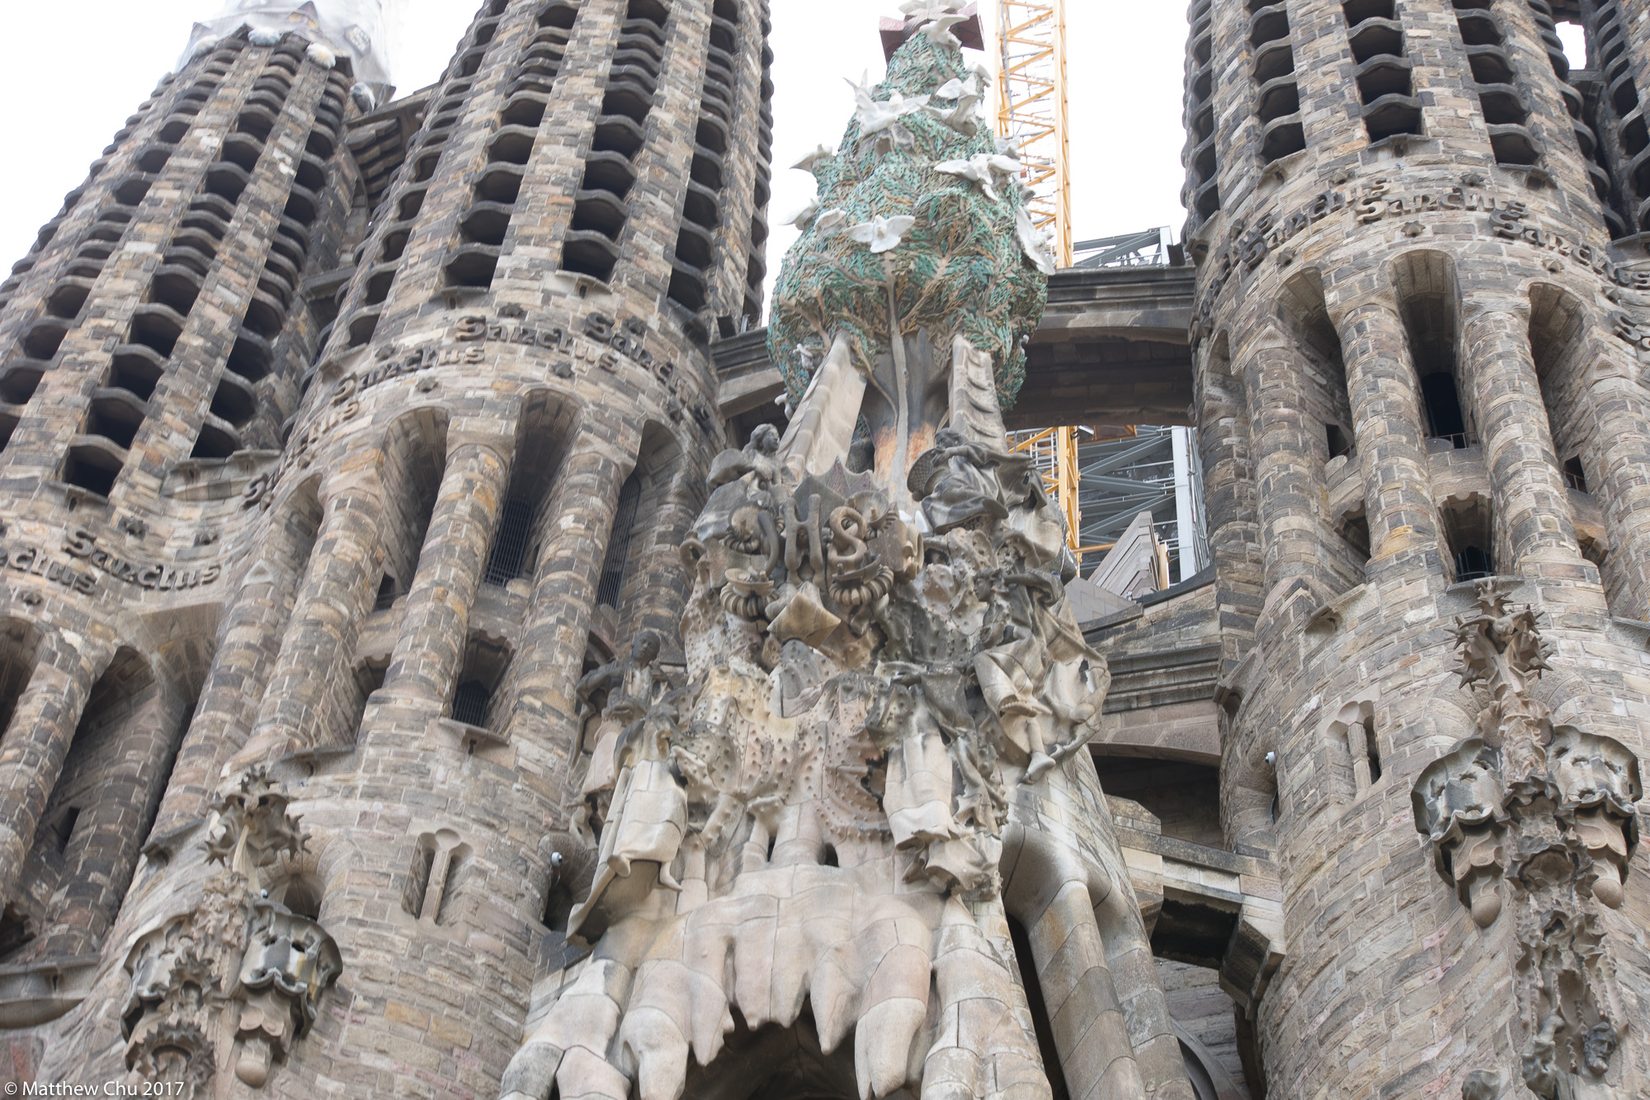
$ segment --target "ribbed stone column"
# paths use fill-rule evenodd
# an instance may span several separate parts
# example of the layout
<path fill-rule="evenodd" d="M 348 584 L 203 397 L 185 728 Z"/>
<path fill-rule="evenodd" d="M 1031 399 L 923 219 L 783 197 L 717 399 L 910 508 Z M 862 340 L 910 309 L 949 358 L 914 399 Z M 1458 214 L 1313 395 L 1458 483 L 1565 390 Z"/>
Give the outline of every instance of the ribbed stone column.
<path fill-rule="evenodd" d="M 60 905 L 46 934 L 41 957 L 85 957 L 98 949 L 116 916 L 136 868 L 154 808 L 158 805 L 190 703 L 189 698 L 152 691 L 143 703 L 125 712 L 112 735 L 122 747 L 120 766 L 106 773 L 96 798 L 84 806 L 77 820 L 58 895 Z"/>
<path fill-rule="evenodd" d="M 383 565 L 385 508 L 377 478 L 346 487 L 343 482 L 351 471 L 342 471 L 325 503 L 325 515 L 302 589 L 264 696 L 264 705 L 252 738 L 231 763 L 231 772 L 277 758 L 292 750 L 320 745 L 328 702 L 336 676 L 346 674 L 360 627 L 373 604 Z"/>
<path fill-rule="evenodd" d="M 1372 557 L 1378 560 L 1411 550 L 1435 556 L 1438 548 L 1439 521 L 1430 483 L 1418 377 L 1402 353 L 1407 343 L 1401 318 L 1387 303 L 1366 302 L 1348 310 L 1339 323 L 1357 450 L 1355 457 L 1362 474 Z"/>
<path fill-rule="evenodd" d="M 256 720 L 282 636 L 282 626 L 291 614 L 297 587 L 309 562 L 316 535 L 318 506 L 310 495 L 293 494 L 277 507 L 280 511 L 265 528 L 255 560 L 247 570 L 219 632 L 216 652 L 186 739 L 181 748 L 153 834 L 158 839 L 199 821 L 231 755 L 244 744 Z"/>
<path fill-rule="evenodd" d="M 678 218 L 688 186 L 688 168 L 694 157 L 694 136 L 691 127 L 660 128 L 636 159 L 637 182 L 627 199 L 633 211 L 620 242 L 623 255 L 615 276 L 620 282 L 657 296 L 668 289 L 676 251 Z M 672 11 L 661 69 L 665 75 L 653 109 L 653 116 L 692 117 L 700 97 L 710 11 L 698 5 L 675 5 Z"/>
<path fill-rule="evenodd" d="M 687 484 L 693 477 L 704 478 L 703 470 L 698 463 L 684 459 L 679 464 L 682 468 L 660 495 L 657 506 L 652 512 L 653 522 L 640 545 L 632 548 L 633 569 L 641 581 L 627 598 L 622 609 L 622 624 L 630 630 L 652 629 L 670 637 L 679 630 L 688 587 L 681 555 L 681 546 L 702 506 Z"/>
<path fill-rule="evenodd" d="M 621 423 L 594 410 L 586 410 L 551 495 L 529 611 L 529 622 L 515 660 L 521 671 L 508 721 L 508 737 L 520 752 L 542 757 L 535 765 L 523 764 L 523 773 L 538 776 L 549 782 L 563 775 L 572 753 L 571 743 L 544 743 L 546 731 L 575 729 L 572 691 L 581 671 L 595 594 L 622 484 L 629 473 L 637 439 L 625 437 Z"/>
<path fill-rule="evenodd" d="M 461 442 L 451 449 L 412 587 L 405 601 L 397 644 L 384 682 L 387 694 L 438 704 L 448 699 L 463 662 L 469 621 L 511 473 L 512 441 Z"/>
<path fill-rule="evenodd" d="M 0 905 L 17 896 L 24 863 L 32 846 L 40 817 L 61 775 L 70 745 L 96 681 L 109 657 L 101 648 L 83 644 L 77 647 L 58 636 L 42 642 L 34 670 L 0 742 L 0 822 Z"/>
<path fill-rule="evenodd" d="M 1493 525 L 1498 544 L 1510 557 L 1496 563 L 1497 572 L 1539 577 L 1545 564 L 1578 569 L 1582 563 L 1565 487 L 1557 461 L 1529 342 L 1527 307 L 1518 302 L 1475 301 L 1469 296 L 1463 312 L 1461 377 L 1467 391 L 1471 422 L 1479 431 L 1493 497 Z"/>
<path fill-rule="evenodd" d="M 1621 586 L 1612 609 L 1616 616 L 1640 620 L 1650 619 L 1650 404 L 1639 381 L 1624 371 L 1610 369 L 1603 364 L 1582 401 L 1596 424 L 1588 439 L 1585 467 L 1601 482 L 1593 488 L 1602 505 L 1609 544 L 1611 574 Z"/>
<path fill-rule="evenodd" d="M 1099 1087 L 1096 1096 L 1145 1096 L 1146 1089 L 1130 1038 L 1125 1015 L 1106 957 L 1106 951 L 1086 884 L 1075 879 L 1064 884 L 1049 900 L 1046 908 L 1025 926 L 1055 1040 L 1067 1082 L 1094 1081 Z M 1074 974 L 1069 960 L 1087 960 L 1087 969 Z"/>
<path fill-rule="evenodd" d="M 1255 444 L 1255 475 L 1263 557 L 1265 598 L 1291 579 L 1321 575 L 1323 556 L 1319 511 L 1323 473 L 1310 442 L 1316 427 L 1305 411 L 1302 383 L 1306 367 L 1299 353 L 1285 344 L 1274 342 L 1252 349 L 1238 362 L 1237 371 L 1243 376 Z"/>

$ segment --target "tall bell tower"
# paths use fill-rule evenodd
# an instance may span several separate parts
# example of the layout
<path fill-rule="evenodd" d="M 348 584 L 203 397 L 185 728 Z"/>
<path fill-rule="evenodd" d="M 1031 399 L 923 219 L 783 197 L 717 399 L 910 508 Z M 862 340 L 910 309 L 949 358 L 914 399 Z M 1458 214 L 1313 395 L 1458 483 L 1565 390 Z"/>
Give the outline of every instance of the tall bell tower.
<path fill-rule="evenodd" d="M 1196 348 L 1198 408 L 1227 645 L 1223 808 L 1230 841 L 1274 852 L 1283 875 L 1288 956 L 1257 1012 L 1268 1082 L 1275 1095 L 1555 1095 L 1628 1095 L 1645 1087 L 1644 1042 L 1618 1043 L 1642 1011 L 1634 986 L 1556 949 L 1541 928 L 1583 929 L 1622 970 L 1644 971 L 1642 886 L 1618 889 L 1636 838 L 1632 815 L 1649 711 L 1642 623 L 1650 609 L 1650 523 L 1639 472 L 1650 451 L 1650 403 L 1638 379 L 1647 288 L 1634 187 L 1635 79 L 1648 45 L 1625 4 L 1588 4 L 1586 67 L 1567 58 L 1548 3 L 1200 0 L 1192 5 L 1187 77 L 1189 248 L 1199 264 Z M 1597 838 L 1574 821 L 1602 805 Z M 1585 990 L 1560 1010 L 1553 990 Z"/>

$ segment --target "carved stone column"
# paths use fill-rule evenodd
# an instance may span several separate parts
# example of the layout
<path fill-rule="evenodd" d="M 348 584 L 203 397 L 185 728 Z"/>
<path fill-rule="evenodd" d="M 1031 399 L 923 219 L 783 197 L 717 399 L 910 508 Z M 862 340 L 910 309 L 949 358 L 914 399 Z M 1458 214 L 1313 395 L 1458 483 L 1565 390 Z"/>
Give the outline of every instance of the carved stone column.
<path fill-rule="evenodd" d="M 412 587 L 406 598 L 397 645 L 385 678 L 386 692 L 438 705 L 447 699 L 462 665 L 469 616 L 487 564 L 487 557 L 503 504 L 511 470 L 510 443 L 497 441 L 464 442 L 451 449 Z"/>
<path fill-rule="evenodd" d="M 1640 381 L 1629 372 L 1636 364 L 1618 366 L 1604 359 L 1596 363 L 1597 376 L 1582 401 L 1597 420 L 1588 444 L 1590 461 L 1585 465 L 1601 481 L 1594 491 L 1603 507 L 1610 559 L 1610 573 L 1620 586 L 1612 611 L 1616 616 L 1641 620 L 1650 618 L 1650 405 Z"/>
<path fill-rule="evenodd" d="M 1374 441 L 1370 446 L 1359 446 L 1356 458 L 1362 473 L 1372 558 L 1379 559 L 1408 551 L 1436 555 L 1440 525 L 1432 494 L 1421 413 L 1420 389 L 1414 369 L 1401 353 L 1406 346 L 1404 327 L 1396 312 L 1384 302 L 1366 302 L 1348 310 L 1339 323 L 1353 423 L 1357 439 Z"/>
<path fill-rule="evenodd" d="M 1462 316 L 1462 377 L 1473 424 L 1479 431 L 1493 496 L 1493 526 L 1509 557 L 1496 571 L 1537 577 L 1554 566 L 1577 573 L 1582 565 L 1565 487 L 1558 467 L 1528 337 L 1527 307 L 1469 300 Z"/>
<path fill-rule="evenodd" d="M 1256 497 L 1260 513 L 1265 599 L 1292 579 L 1318 576 L 1324 559 L 1319 512 L 1323 474 L 1309 439 L 1315 428 L 1304 411 L 1302 382 L 1305 366 L 1297 352 L 1273 336 L 1271 341 L 1250 350 L 1235 363 L 1235 370 L 1243 376 L 1254 437 Z"/>
<path fill-rule="evenodd" d="M 295 494 L 288 496 L 266 526 L 256 557 L 244 574 L 218 635 L 218 642 L 197 709 L 181 749 L 152 835 L 160 842 L 197 822 L 222 775 L 223 765 L 250 735 L 282 634 L 282 624 L 290 617 L 299 581 L 310 560 L 318 519 L 313 498 Z"/>
<path fill-rule="evenodd" d="M 573 750 L 572 743 L 542 744 L 546 730 L 574 730 L 573 688 L 581 672 L 598 580 L 616 512 L 617 501 L 637 444 L 617 423 L 605 422 L 595 410 L 587 410 L 556 479 L 543 522 L 544 537 L 536 570 L 527 628 L 515 659 L 521 670 L 508 720 L 508 736 L 512 743 L 534 745 L 533 752 L 548 752 L 549 758 L 531 769 L 547 778 L 561 775 Z"/>
<path fill-rule="evenodd" d="M 384 552 L 382 537 L 385 510 L 375 471 L 369 483 L 346 484 L 343 478 L 362 476 L 344 470 L 326 495 L 325 515 L 305 579 L 264 696 L 265 703 L 251 739 L 231 762 L 230 771 L 238 771 L 293 750 L 316 747 L 324 736 L 332 678 L 315 676 L 315 669 L 343 670 L 347 664 L 361 624 L 371 608 L 379 582 Z"/>
<path fill-rule="evenodd" d="M 42 642 L 34 670 L 0 742 L 0 903 L 12 901 L 17 895 L 24 864 L 35 838 L 39 820 L 60 777 L 75 731 L 107 656 L 101 647 L 82 643 L 78 647 L 56 636 Z"/>

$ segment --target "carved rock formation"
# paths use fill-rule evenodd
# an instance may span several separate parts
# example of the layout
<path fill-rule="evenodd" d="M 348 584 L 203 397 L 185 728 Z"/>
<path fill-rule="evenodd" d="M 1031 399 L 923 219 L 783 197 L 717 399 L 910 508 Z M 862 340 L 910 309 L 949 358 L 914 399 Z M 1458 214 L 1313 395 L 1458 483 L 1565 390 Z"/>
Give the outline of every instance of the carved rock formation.
<path fill-rule="evenodd" d="M 287 812 L 288 798 L 262 771 L 252 771 L 212 805 L 218 828 L 205 843 L 210 860 L 221 865 L 193 909 L 179 914 L 137 939 L 126 961 L 132 984 L 123 1017 L 128 1069 L 142 1082 L 185 1082 L 201 1095 L 220 1095 L 227 1083 L 221 1069 L 253 1088 L 263 1086 L 294 1043 L 313 1024 L 320 999 L 343 970 L 337 945 L 318 923 L 267 899 L 272 875 L 284 858 L 301 854 L 305 843 L 298 819 Z"/>
<path fill-rule="evenodd" d="M 1479 706 L 1479 736 L 1465 740 L 1425 770 L 1412 791 L 1416 825 L 1431 841 L 1439 870 L 1454 886 L 1480 926 L 1488 928 L 1503 911 L 1498 882 L 1505 877 L 1514 895 L 1518 952 L 1515 968 L 1524 1035 L 1521 1063 L 1523 1084 L 1544 1100 L 1574 1097 L 1579 1089 L 1605 1086 L 1614 1053 L 1626 1028 L 1597 906 L 1621 906 L 1624 875 L 1638 838 L 1633 805 L 1643 794 L 1637 758 L 1618 741 L 1569 726 L 1554 728 L 1547 708 L 1531 691 L 1548 664 L 1536 616 L 1530 607 L 1515 608 L 1494 580 L 1479 583 L 1475 612 L 1456 620 L 1462 685 L 1473 689 Z"/>

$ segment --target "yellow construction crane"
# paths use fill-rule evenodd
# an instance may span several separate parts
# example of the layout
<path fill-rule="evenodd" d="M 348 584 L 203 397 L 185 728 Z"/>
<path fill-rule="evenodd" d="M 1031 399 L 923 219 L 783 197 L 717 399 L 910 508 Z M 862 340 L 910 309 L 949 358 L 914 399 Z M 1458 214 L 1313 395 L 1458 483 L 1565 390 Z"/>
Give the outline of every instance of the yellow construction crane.
<path fill-rule="evenodd" d="M 1065 1 L 998 0 L 997 41 L 999 76 L 998 133 L 1018 145 L 1027 183 L 1035 194 L 1031 204 L 1034 223 L 1049 231 L 1060 267 L 1070 267 L 1073 261 L 1066 55 Z"/>
<path fill-rule="evenodd" d="M 1049 233 L 1059 266 L 1070 267 L 1073 259 L 1064 1 L 997 0 L 998 106 L 997 133 L 1018 145 L 1026 183 L 1034 194 L 1029 203 L 1034 222 Z M 1067 523 L 1068 544 L 1081 561 L 1078 450 L 1079 427 L 1059 427 L 1012 434 L 1010 443 L 1015 452 L 1031 454 Z"/>

